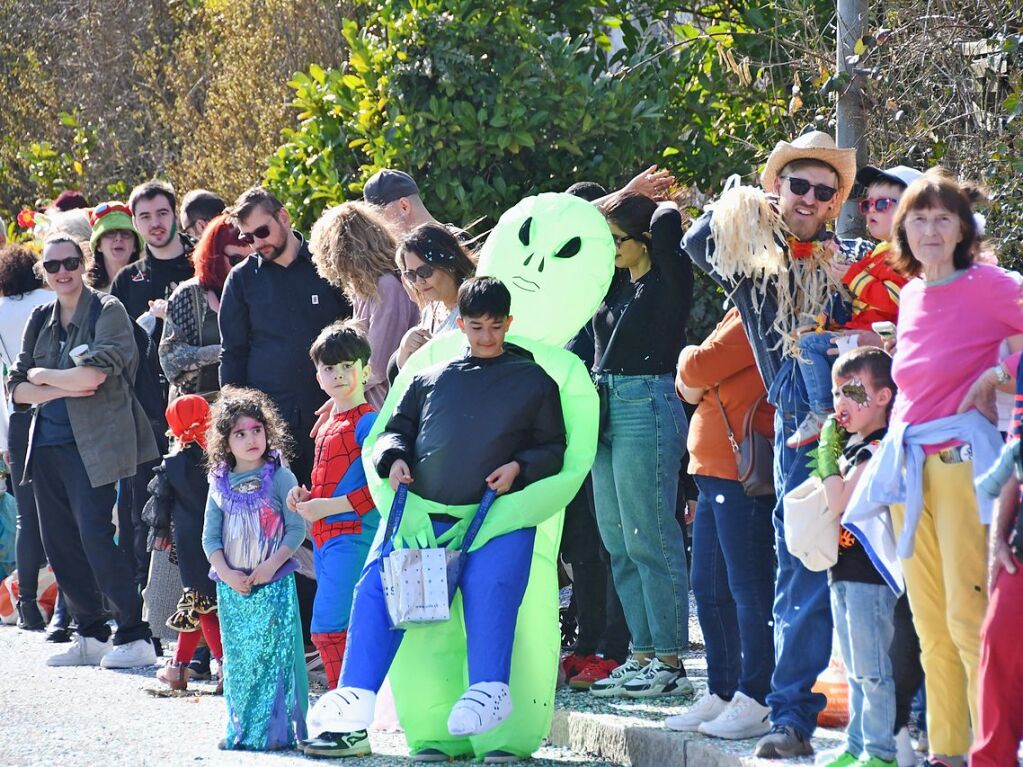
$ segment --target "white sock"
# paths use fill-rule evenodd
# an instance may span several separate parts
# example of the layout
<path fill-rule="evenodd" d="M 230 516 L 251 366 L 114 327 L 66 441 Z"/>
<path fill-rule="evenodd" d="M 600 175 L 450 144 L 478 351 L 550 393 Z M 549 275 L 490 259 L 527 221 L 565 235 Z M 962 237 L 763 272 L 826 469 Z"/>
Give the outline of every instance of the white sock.
<path fill-rule="evenodd" d="M 368 690 L 349 687 L 340 687 L 323 695 L 317 702 L 308 715 L 308 728 L 311 735 L 319 735 L 325 732 L 333 732 L 344 733 L 367 729 L 373 721 L 377 694 Z"/>
<path fill-rule="evenodd" d="M 512 703 L 509 686 L 505 683 L 493 682 L 482 682 L 471 685 L 454 706 L 448 719 L 448 729 L 452 735 L 458 737 L 478 735 L 497 727 L 509 717 L 512 711 Z"/>

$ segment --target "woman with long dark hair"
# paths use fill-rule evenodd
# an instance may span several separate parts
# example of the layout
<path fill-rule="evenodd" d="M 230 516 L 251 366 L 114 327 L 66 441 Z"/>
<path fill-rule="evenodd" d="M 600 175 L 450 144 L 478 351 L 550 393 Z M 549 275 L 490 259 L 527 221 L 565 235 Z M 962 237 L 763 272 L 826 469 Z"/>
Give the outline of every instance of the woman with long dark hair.
<path fill-rule="evenodd" d="M 475 262 L 456 237 L 446 226 L 435 224 L 421 224 L 406 235 L 398 245 L 396 258 L 407 292 L 420 309 L 421 315 L 419 324 L 406 333 L 392 359 L 396 370 L 401 368 L 410 355 L 436 335 L 456 329 L 458 290 L 463 281 L 475 274 Z"/>
<path fill-rule="evenodd" d="M 679 655 L 688 647 L 688 579 L 682 531 L 675 517 L 679 476 L 688 424 L 674 386 L 675 363 L 685 340 L 693 287 L 692 265 L 680 248 L 682 216 L 674 203 L 660 203 L 640 193 L 626 192 L 613 195 L 601 204 L 617 247 L 615 265 L 618 269 L 608 294 L 593 320 L 595 340 L 595 372 L 603 413 L 596 458 L 592 472 L 596 514 L 601 536 L 610 555 L 613 578 L 632 637 L 633 657 L 589 689 L 597 696 L 624 695 L 639 697 L 693 694 Z"/>
<path fill-rule="evenodd" d="M 220 337 L 218 323 L 220 299 L 227 276 L 231 269 L 250 254 L 252 248 L 241 240 L 239 231 L 224 214 L 213 219 L 206 227 L 192 254 L 196 276 L 180 284 L 171 295 L 159 347 L 160 363 L 171 386 L 170 401 L 183 394 L 208 394 L 219 390 Z"/>

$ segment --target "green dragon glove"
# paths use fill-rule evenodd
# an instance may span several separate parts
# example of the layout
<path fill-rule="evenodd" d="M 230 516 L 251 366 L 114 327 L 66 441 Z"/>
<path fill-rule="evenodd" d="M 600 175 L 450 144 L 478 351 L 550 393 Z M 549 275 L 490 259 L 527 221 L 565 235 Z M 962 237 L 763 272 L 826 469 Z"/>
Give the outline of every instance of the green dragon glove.
<path fill-rule="evenodd" d="M 833 417 L 829 417 L 822 428 L 817 448 L 809 452 L 811 459 L 810 465 L 811 473 L 822 480 L 840 474 L 838 462 L 848 438 L 848 434 Z"/>

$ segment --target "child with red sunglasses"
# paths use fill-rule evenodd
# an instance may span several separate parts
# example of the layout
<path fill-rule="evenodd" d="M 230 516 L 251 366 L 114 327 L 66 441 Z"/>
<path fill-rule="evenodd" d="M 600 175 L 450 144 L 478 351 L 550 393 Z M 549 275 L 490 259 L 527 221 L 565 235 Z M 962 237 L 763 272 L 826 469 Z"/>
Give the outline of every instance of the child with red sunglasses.
<path fill-rule="evenodd" d="M 866 221 L 869 234 L 879 243 L 864 258 L 848 266 L 835 266 L 831 273 L 846 286 L 852 295 L 852 318 L 837 331 L 807 333 L 799 339 L 799 369 L 807 389 L 811 411 L 786 443 L 789 448 L 798 449 L 818 440 L 822 426 L 833 411 L 831 389 L 831 369 L 838 338 L 847 337 L 838 353 L 855 346 L 855 336 L 843 331 L 879 332 L 874 326 L 880 323 L 893 323 L 884 329 L 892 333 L 898 313 L 899 292 L 907 280 L 888 265 L 887 258 L 891 248 L 891 228 L 898 202 L 905 188 L 922 173 L 912 168 L 898 166 L 885 170 L 866 165 L 857 173 L 857 182 L 866 188 L 868 194 L 860 201 L 859 208 Z"/>

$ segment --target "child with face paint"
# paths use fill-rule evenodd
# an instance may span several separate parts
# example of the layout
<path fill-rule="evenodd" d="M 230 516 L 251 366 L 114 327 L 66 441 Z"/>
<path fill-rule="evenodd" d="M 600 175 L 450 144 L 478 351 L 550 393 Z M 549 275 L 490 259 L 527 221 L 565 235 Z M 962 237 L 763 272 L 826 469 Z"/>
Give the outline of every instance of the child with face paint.
<path fill-rule="evenodd" d="M 874 325 L 881 322 L 895 323 L 898 315 L 899 293 L 907 280 L 887 263 L 891 248 L 892 224 L 901 194 L 921 173 L 913 168 L 898 166 L 885 170 L 867 166 L 857 172 L 857 182 L 866 188 L 866 196 L 860 200 L 859 207 L 871 237 L 879 243 L 864 257 L 851 265 L 835 263 L 829 269 L 832 276 L 847 288 L 852 298 L 852 318 L 837 331 L 806 333 L 799 340 L 799 371 L 807 388 L 811 411 L 785 444 L 794 450 L 817 441 L 822 426 L 833 409 L 830 394 L 830 367 L 833 353 L 843 336 L 852 338 L 847 343 L 852 344 L 859 334 L 876 332 Z"/>
<path fill-rule="evenodd" d="M 316 367 L 317 381 L 333 403 L 333 412 L 317 434 L 310 489 L 300 485 L 292 488 L 287 497 L 287 507 L 302 516 L 311 526 L 317 583 L 311 627 L 311 637 L 324 663 L 329 690 L 336 688 L 345 649 L 353 592 L 380 521 L 380 516 L 370 495 L 362 462 L 362 446 L 376 419 L 376 411 L 366 401 L 365 386 L 370 374 L 370 343 L 357 324 L 350 321 L 331 324 L 321 332 L 310 348 L 310 356 Z"/>
<path fill-rule="evenodd" d="M 828 572 L 834 623 L 848 674 L 850 693 L 850 719 L 845 747 L 822 763 L 828 767 L 847 767 L 853 765 L 896 766 L 894 727 L 896 712 L 896 689 L 889 651 L 895 631 L 895 613 L 897 597 L 868 557 L 867 551 L 850 530 L 843 528 L 840 533 L 838 561 Z M 896 388 L 891 375 L 892 357 L 875 347 L 859 347 L 837 358 L 833 372 L 835 414 L 824 424 L 817 453 L 817 474 L 822 480 L 830 512 L 839 516 L 843 513 L 867 465 L 887 431 L 889 415 Z"/>

